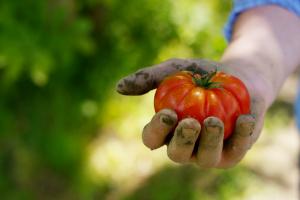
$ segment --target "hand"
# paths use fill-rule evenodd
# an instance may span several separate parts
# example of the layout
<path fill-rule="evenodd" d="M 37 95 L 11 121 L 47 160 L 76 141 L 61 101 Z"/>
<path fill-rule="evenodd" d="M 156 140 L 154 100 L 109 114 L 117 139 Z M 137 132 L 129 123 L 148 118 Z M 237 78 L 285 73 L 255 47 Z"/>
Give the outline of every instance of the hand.
<path fill-rule="evenodd" d="M 243 73 L 238 73 L 239 70 L 227 67 L 220 63 L 204 60 L 194 60 L 172 59 L 155 66 L 142 69 L 120 80 L 117 86 L 117 91 L 122 94 L 127 95 L 141 95 L 157 87 L 164 78 L 169 75 L 180 70 L 209 71 L 216 69 L 222 71 L 233 74 L 244 82 L 248 88 L 251 98 L 251 114 L 238 116 L 234 132 L 228 140 L 223 141 L 224 131 L 224 126 L 222 121 L 215 117 L 209 117 L 205 119 L 202 128 L 197 120 L 189 117 L 178 122 L 177 115 L 173 110 L 165 109 L 155 114 L 151 121 L 144 127 L 143 134 L 143 141 L 145 145 L 151 149 L 156 149 L 167 143 L 167 150 L 169 158 L 175 162 L 182 163 L 195 162 L 199 166 L 203 168 L 227 168 L 236 165 L 244 156 L 259 136 L 263 123 L 263 119 L 266 109 L 263 99 L 252 84 L 256 80 L 250 80 L 248 76 L 243 76 Z"/>

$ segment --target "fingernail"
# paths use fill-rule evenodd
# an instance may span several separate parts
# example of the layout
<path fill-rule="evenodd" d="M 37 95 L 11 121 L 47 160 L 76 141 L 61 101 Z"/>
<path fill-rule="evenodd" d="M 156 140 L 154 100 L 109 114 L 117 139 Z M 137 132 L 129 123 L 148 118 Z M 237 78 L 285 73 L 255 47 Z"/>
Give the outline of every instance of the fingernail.
<path fill-rule="evenodd" d="M 218 134 L 218 135 L 223 132 L 224 127 L 223 126 L 221 122 L 220 121 L 213 118 L 211 118 L 204 122 L 205 124 L 205 128 L 207 133 L 212 134 Z"/>
<path fill-rule="evenodd" d="M 169 126 L 170 126 L 174 125 L 175 121 L 175 120 L 170 117 L 166 115 L 161 115 L 160 118 L 160 122 Z"/>
<path fill-rule="evenodd" d="M 254 126 L 255 128 L 255 123 L 253 122 L 254 123 L 249 123 L 241 124 L 240 126 L 239 135 L 243 137 L 247 137 L 252 135 L 253 134 Z"/>
<path fill-rule="evenodd" d="M 206 130 L 210 135 L 213 134 L 218 134 L 222 133 L 223 129 L 223 127 L 218 125 L 209 125 L 211 126 L 206 126 Z"/>
<path fill-rule="evenodd" d="M 195 142 L 197 138 L 197 132 L 199 131 L 189 128 L 182 128 L 178 130 L 176 134 L 177 138 L 177 142 L 178 144 L 189 145 L 193 145 Z"/>
<path fill-rule="evenodd" d="M 197 133 L 197 131 L 193 129 L 189 128 L 183 128 L 182 131 L 184 135 L 188 137 L 192 137 L 196 135 Z"/>
<path fill-rule="evenodd" d="M 223 126 L 223 125 L 222 121 L 219 120 L 214 117 L 209 117 L 204 120 L 205 127 L 210 127 L 214 128 L 218 127 L 222 128 Z"/>

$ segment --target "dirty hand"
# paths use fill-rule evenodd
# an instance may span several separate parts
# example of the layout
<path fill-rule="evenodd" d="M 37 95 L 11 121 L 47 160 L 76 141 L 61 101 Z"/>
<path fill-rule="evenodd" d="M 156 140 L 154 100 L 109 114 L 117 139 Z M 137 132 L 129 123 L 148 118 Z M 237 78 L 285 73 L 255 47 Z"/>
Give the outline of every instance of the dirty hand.
<path fill-rule="evenodd" d="M 227 141 L 223 141 L 224 133 L 224 126 L 222 121 L 215 117 L 209 117 L 204 120 L 202 128 L 198 121 L 192 118 L 186 118 L 178 122 L 177 116 L 174 110 L 164 109 L 155 114 L 151 121 L 143 128 L 143 141 L 145 145 L 151 149 L 155 149 L 167 144 L 167 152 L 170 159 L 179 163 L 184 163 L 195 162 L 200 168 L 226 168 L 235 166 L 243 157 L 257 139 L 260 134 L 263 124 L 263 120 L 266 108 L 261 100 L 262 98 L 252 85 L 255 80 L 250 80 L 236 69 L 232 69 L 220 63 L 205 60 L 183 59 L 170 59 L 170 60 L 154 66 L 141 69 L 135 73 L 120 80 L 117 85 L 117 91 L 124 95 L 142 95 L 157 87 L 162 80 L 167 76 L 181 70 L 204 70 L 209 71 L 217 69 L 233 75 L 241 79 L 248 88 L 251 98 L 251 114 L 247 115 L 240 115 L 236 122 L 234 132 Z"/>

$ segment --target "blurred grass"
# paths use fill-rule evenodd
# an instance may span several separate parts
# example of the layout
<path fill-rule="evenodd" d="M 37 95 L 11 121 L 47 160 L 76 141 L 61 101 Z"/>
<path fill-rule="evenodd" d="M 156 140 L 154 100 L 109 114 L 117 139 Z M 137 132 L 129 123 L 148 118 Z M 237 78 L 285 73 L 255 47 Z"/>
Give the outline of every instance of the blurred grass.
<path fill-rule="evenodd" d="M 164 1 L 154 0 L 150 1 L 138 0 L 125 1 L 107 0 L 66 0 L 40 1 L 30 0 L 16 1 L 2 0 L 0 4 L 0 189 L 1 199 L 157 199 L 242 199 L 247 193 L 249 184 L 258 184 L 262 181 L 250 170 L 244 166 L 228 171 L 202 171 L 190 166 L 178 166 L 168 160 L 164 148 L 152 152 L 145 148 L 140 139 L 140 133 L 145 123 L 150 120 L 153 113 L 153 92 L 141 97 L 122 97 L 114 92 L 114 85 L 118 79 L 139 68 L 157 63 L 173 57 L 185 57 L 206 58 L 218 60 L 226 44 L 222 34 L 222 28 L 232 4 L 228 1 L 204 1 L 192 0 Z M 266 127 L 271 129 L 274 122 L 283 126 L 291 121 L 291 104 L 277 102 L 267 116 Z"/>
<path fill-rule="evenodd" d="M 253 183 L 253 176 L 255 176 L 245 169 L 239 168 L 232 170 L 223 171 L 213 170 L 200 170 L 191 166 L 183 166 L 181 167 L 166 167 L 156 173 L 148 179 L 146 183 L 142 184 L 138 189 L 124 199 L 130 200 L 139 199 L 151 200 L 152 199 L 162 200 L 183 199 L 203 199 L 207 200 L 242 199 L 244 196 L 246 186 Z M 240 180 L 242 177 L 243 181 Z"/>

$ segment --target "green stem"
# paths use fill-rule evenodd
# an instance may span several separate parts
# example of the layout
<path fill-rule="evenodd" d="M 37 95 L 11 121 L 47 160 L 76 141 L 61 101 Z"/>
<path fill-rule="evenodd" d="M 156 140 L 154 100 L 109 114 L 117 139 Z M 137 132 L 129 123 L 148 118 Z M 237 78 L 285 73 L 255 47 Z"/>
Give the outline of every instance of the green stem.
<path fill-rule="evenodd" d="M 205 73 L 205 74 L 201 76 L 200 74 L 193 72 L 192 77 L 193 75 L 193 82 L 199 87 L 205 88 L 206 89 L 221 88 L 221 86 L 219 82 L 213 82 L 211 79 L 216 75 L 217 71 L 218 70 L 213 70 L 215 71 Z"/>

